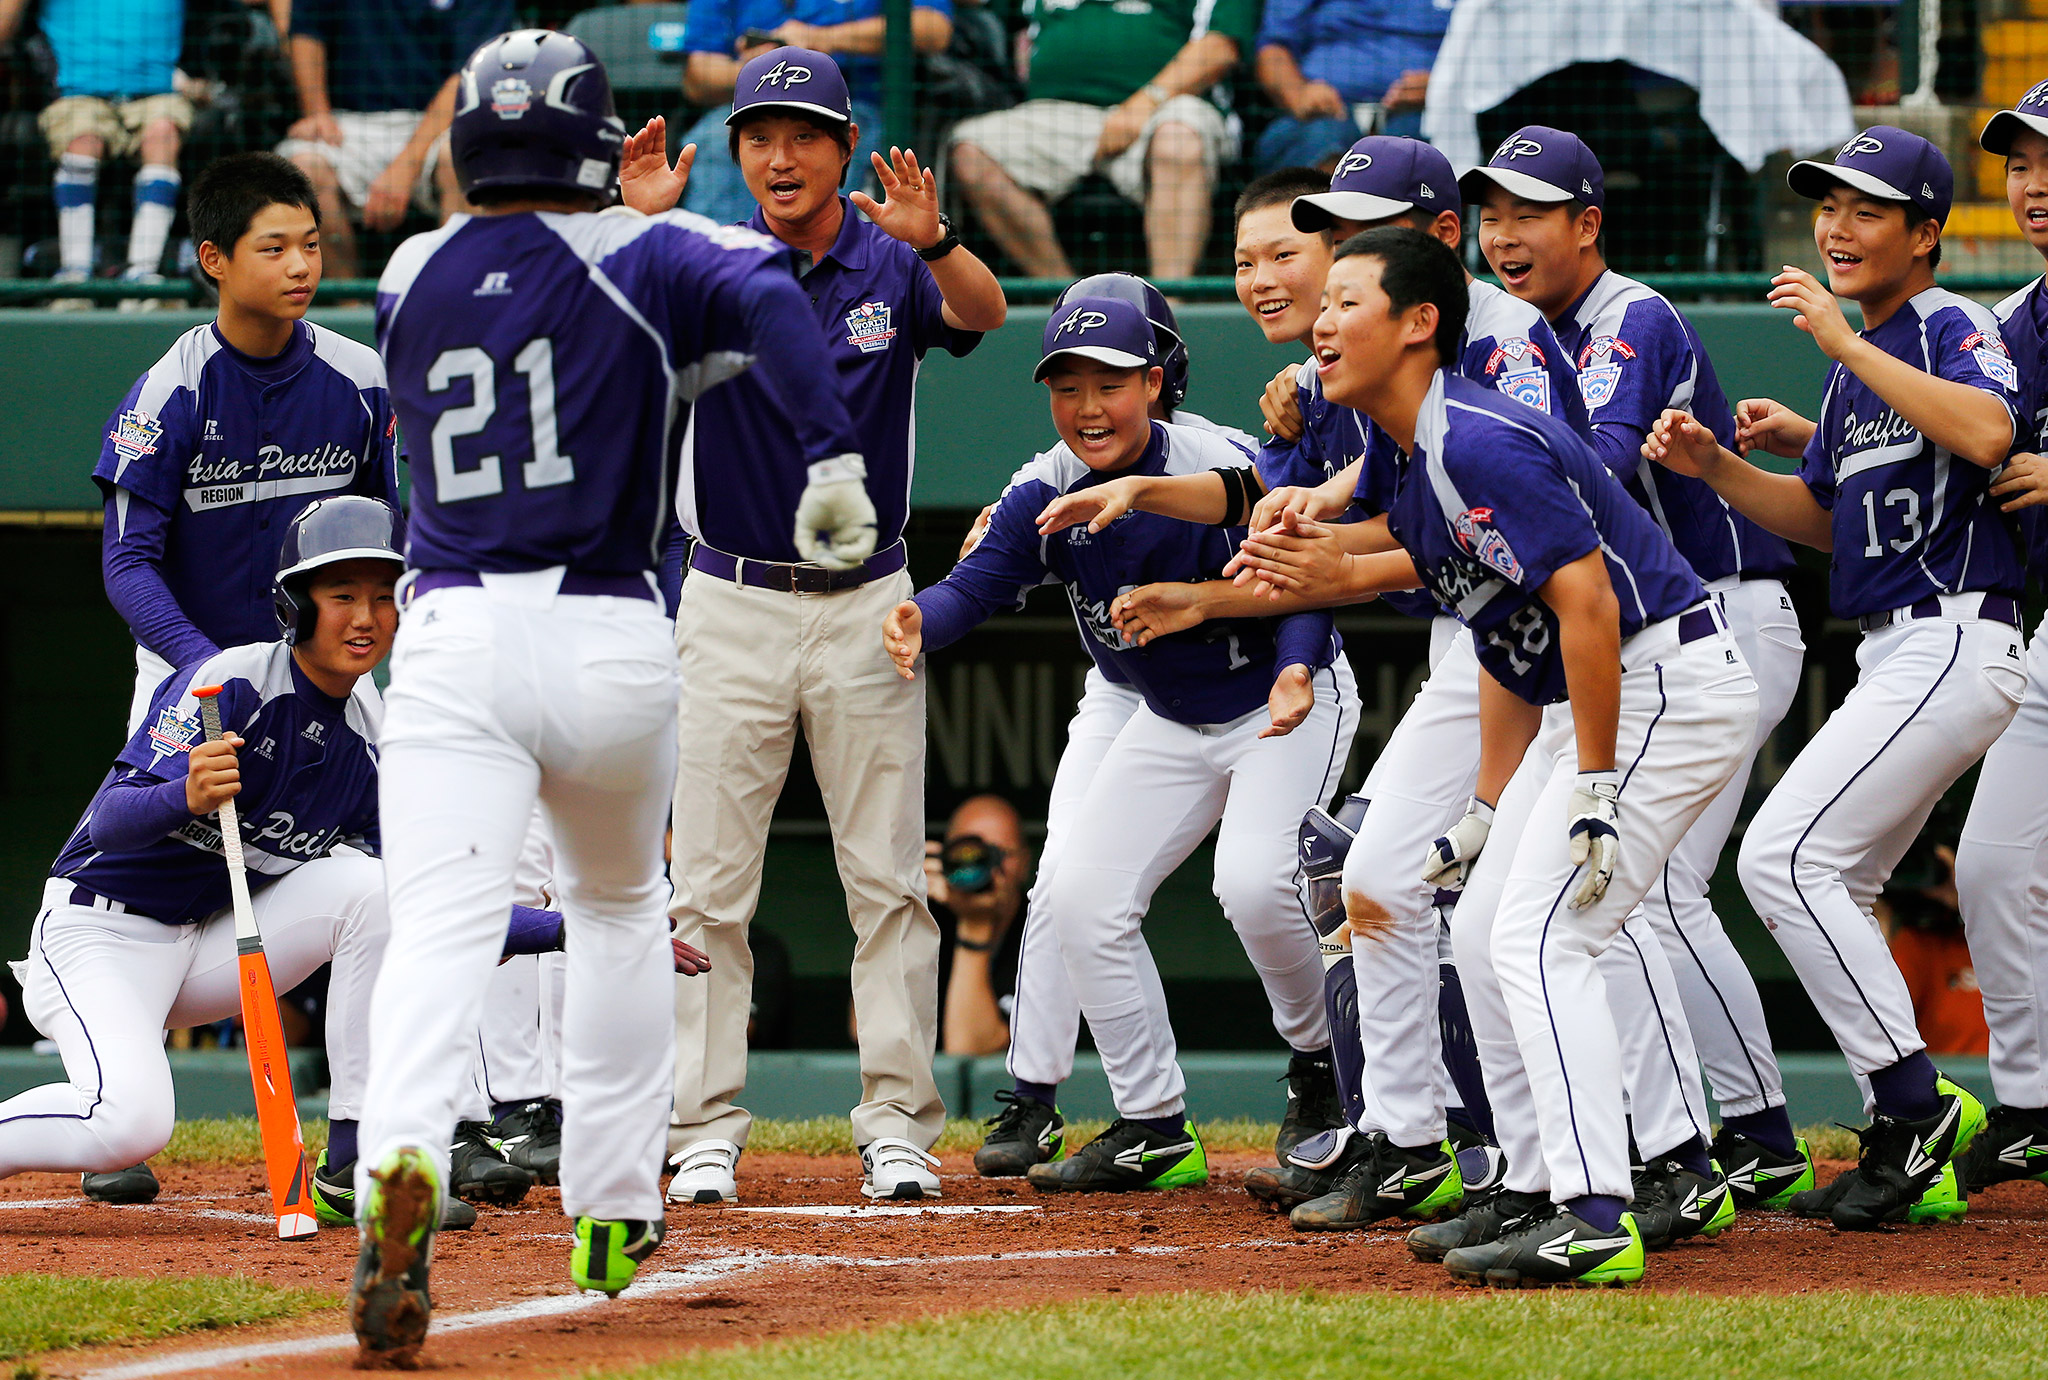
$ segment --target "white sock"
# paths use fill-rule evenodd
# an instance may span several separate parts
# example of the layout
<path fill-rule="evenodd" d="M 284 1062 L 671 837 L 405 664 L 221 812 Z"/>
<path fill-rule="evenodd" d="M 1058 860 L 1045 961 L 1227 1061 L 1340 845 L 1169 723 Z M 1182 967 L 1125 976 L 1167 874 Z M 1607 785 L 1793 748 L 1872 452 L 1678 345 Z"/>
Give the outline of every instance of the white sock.
<path fill-rule="evenodd" d="M 94 236 L 94 203 L 99 159 L 67 152 L 62 154 L 54 179 L 53 193 L 58 212 L 61 267 L 65 270 L 90 271 Z"/>
<path fill-rule="evenodd" d="M 158 164 L 145 164 L 138 171 L 135 182 L 135 203 L 128 258 L 128 272 L 132 274 L 157 273 L 175 214 L 180 175 L 175 167 Z"/>

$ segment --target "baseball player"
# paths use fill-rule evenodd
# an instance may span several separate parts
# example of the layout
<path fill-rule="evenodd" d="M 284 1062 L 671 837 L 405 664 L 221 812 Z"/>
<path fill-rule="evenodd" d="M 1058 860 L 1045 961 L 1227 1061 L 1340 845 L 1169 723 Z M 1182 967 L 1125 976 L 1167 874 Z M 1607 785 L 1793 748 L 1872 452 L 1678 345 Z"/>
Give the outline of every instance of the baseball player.
<path fill-rule="evenodd" d="M 1348 556 L 1319 524 L 1288 518 L 1306 540 L 1260 532 L 1246 542 L 1247 557 L 1264 562 L 1315 547 L 1301 587 L 1360 593 L 1422 582 L 1472 627 L 1481 667 L 1481 759 L 1471 809 L 1432 850 L 1425 879 L 1471 881 L 1452 921 L 1458 964 L 1469 997 L 1496 986 L 1512 1022 L 1515 1051 L 1479 1040 L 1496 1126 L 1508 1151 L 1506 1196 L 1525 1205 L 1513 1218 L 1493 1207 L 1410 1233 L 1416 1253 L 1443 1260 L 1455 1278 L 1499 1284 L 1621 1283 L 1642 1277 L 1642 1238 L 1632 1216 L 1620 1042 L 1599 963 L 1670 851 L 1741 761 L 1756 712 L 1756 688 L 1712 600 L 1663 535 L 1570 428 L 1448 373 L 1466 301 L 1457 260 L 1440 242 L 1404 228 L 1380 228 L 1346 242 L 1331 273 L 1316 344 L 1326 397 L 1367 412 L 1406 457 L 1393 504 L 1380 528 L 1400 551 Z"/>
<path fill-rule="evenodd" d="M 1229 531 L 1136 513 L 1098 534 L 1078 525 L 1049 540 L 1039 533 L 1039 515 L 1057 496 L 1127 469 L 1164 475 L 1242 464 L 1246 453 L 1223 438 L 1149 419 L 1163 379 L 1152 325 L 1128 301 L 1072 297 L 1049 319 L 1037 377 L 1048 382 L 1060 445 L 1034 459 L 1011 482 L 983 540 L 941 584 L 896 607 L 885 624 L 885 644 L 906 678 L 927 642 L 943 647 L 1041 582 L 1066 584 L 1092 658 L 1138 689 L 1145 700 L 1101 757 L 1046 885 L 1068 976 L 1103 1058 L 1119 1115 L 1108 1131 L 1067 1160 L 1030 1165 L 1028 1181 L 1046 1191 L 1088 1191 L 1169 1187 L 1206 1180 L 1206 1157 L 1185 1111 L 1184 1086 L 1158 980 L 1138 930 L 1153 890 L 1221 820 L 1214 889 L 1266 987 L 1279 1033 L 1299 1053 L 1326 1048 L 1319 965 L 1294 897 L 1290 809 L 1325 798 L 1342 766 L 1356 721 L 1356 694 L 1326 617 L 1223 622 L 1201 635 L 1132 648 L 1108 624 L 1107 607 L 1119 590 L 1154 578 L 1195 578 L 1218 571 L 1232 549 Z"/>
<path fill-rule="evenodd" d="M 1857 685 L 1801 752 L 1752 821 L 1738 857 L 1743 886 L 1867 1087 L 1873 1112 L 1856 1169 L 1790 1200 L 1794 1212 L 1828 1216 L 1841 1229 L 1868 1229 L 1907 1215 L 1954 1215 L 1963 1209 L 1949 1164 L 1984 1123 L 1981 1105 L 1940 1076 L 1924 1051 L 1905 984 L 1870 916 L 1871 902 L 1943 793 L 2011 722 L 2026 684 L 2016 605 L 2023 571 L 2016 544 L 1986 490 L 2014 439 L 2017 374 L 1989 310 L 1935 286 L 1933 272 L 1953 181 L 1945 157 L 1922 137 L 1876 125 L 1845 144 L 1833 162 L 1801 161 L 1788 174 L 1793 190 L 1820 203 L 1814 239 L 1828 270 L 1828 287 L 1795 267 L 1778 274 L 1770 295 L 1833 361 L 1818 423 L 1768 401 L 1744 401 L 1738 413 L 1738 444 L 1801 459 L 1798 475 L 1773 474 L 1748 463 L 1684 413 L 1666 412 L 1645 444 L 1648 456 L 1707 481 L 1733 507 L 1782 536 L 1831 551 L 1830 609 L 1863 629 Z M 1862 306 L 1864 330 L 1849 327 L 1837 294 Z"/>
<path fill-rule="evenodd" d="M 1531 125 L 1505 139 L 1487 165 L 1465 174 L 1464 194 L 1480 206 L 1480 247 L 1508 290 L 1541 310 L 1575 361 L 1595 452 L 1644 506 L 1717 599 L 1760 689 L 1760 714 L 1751 757 L 1788 710 L 1800 681 L 1804 644 L 1783 579 L 1795 565 L 1787 542 L 1732 510 L 1707 485 L 1644 460 L 1640 444 L 1667 407 L 1687 411 L 1724 442 L 1733 440 L 1735 420 L 1693 326 L 1664 298 L 1643 284 L 1608 270 L 1603 256 L 1604 174 L 1592 151 L 1575 134 Z M 1711 1150 L 1741 1205 L 1780 1206 L 1813 1183 L 1812 1153 L 1795 1137 L 1757 986 L 1714 911 L 1707 889 L 1735 820 L 1751 770 L 1746 763 L 1676 851 L 1644 901 L 1646 916 L 1665 950 L 1690 1029 L 1724 1120 Z M 1689 1145 L 1681 1156 L 1649 1156 L 1650 1175 L 1709 1174 L 1707 1147 Z M 1706 1129 L 1706 1108 L 1685 1053 L 1653 1050 L 1644 1056 L 1676 1060 L 1699 1129 Z"/>
<path fill-rule="evenodd" d="M 1090 668 L 1068 729 L 1048 802 L 1045 843 L 1027 907 L 1025 937 L 1020 954 L 1007 1060 L 1014 1086 L 994 1094 L 1001 1105 L 973 1159 L 978 1173 L 988 1177 L 1021 1177 L 1031 1165 L 1059 1158 L 1064 1152 L 1064 1119 L 1057 1106 L 1057 1090 L 1071 1073 L 1080 1024 L 1080 1005 L 1069 982 L 1049 904 L 1052 876 L 1077 811 L 1110 745 L 1144 700 L 1113 663 Z M 1151 419 L 1215 433 L 1250 455 L 1258 445 L 1247 433 L 1218 425 L 1182 407 L 1189 381 L 1188 353 L 1170 304 L 1148 281 L 1130 273 L 1112 272 L 1077 280 L 1061 293 L 1053 310 L 1086 296 L 1119 297 L 1141 310 L 1152 328 L 1162 369 L 1161 392 L 1148 409 Z M 1330 1050 L 1293 1051 L 1288 1065 L 1286 1100 L 1278 1141 L 1287 1147 L 1341 1120 Z M 979 515 L 962 555 L 978 544 L 996 507 L 992 504 Z M 1310 245 L 1327 257 L 1327 244 Z"/>
<path fill-rule="evenodd" d="M 313 496 L 345 492 L 397 502 L 394 437 L 383 368 L 373 350 L 303 319 L 321 279 L 319 216 L 315 191 L 304 173 L 272 153 L 244 153 L 218 160 L 194 179 L 186 201 L 200 266 L 220 289 L 217 319 L 184 333 L 129 391 L 111 419 L 93 477 L 105 496 L 103 568 L 108 597 L 136 637 L 136 685 L 127 729 L 134 734 L 164 677 L 228 647 L 269 640 L 274 632 L 268 609 L 273 560 L 287 525 Z"/>
<path fill-rule="evenodd" d="M 736 1102 L 745 1085 L 752 960 L 746 937 L 756 907 L 770 820 L 800 725 L 821 787 L 856 941 L 852 983 L 864 1087 L 852 1117 L 865 1197 L 913 1200 L 942 1192 L 931 1148 L 943 1126 L 943 1102 L 931 1071 L 938 1017 L 938 933 L 924 903 L 925 688 L 894 677 L 873 630 L 911 590 L 902 540 L 915 457 L 914 409 L 919 362 L 934 348 L 963 356 L 1006 317 L 1001 287 L 939 212 L 934 178 L 906 149 L 872 159 L 885 199 L 840 194 L 859 135 L 842 71 L 827 54 L 785 46 L 756 56 L 740 69 L 728 124 L 732 154 L 760 208 L 747 224 L 791 249 L 832 369 L 866 447 L 865 471 L 805 474 L 808 457 L 791 444 L 787 403 L 744 376 L 706 397 L 685 434 L 675 511 L 692 540 L 675 626 L 683 689 L 679 737 L 688 744 L 675 785 L 674 917 L 678 933 L 712 955 L 711 981 L 676 986 L 678 1043 L 669 1199 L 689 1204 L 731 1202 L 752 1115 Z M 637 136 L 624 193 L 643 209 L 671 204 L 683 184 L 664 159 L 660 129 Z M 838 512 L 870 523 L 873 554 L 822 549 L 812 533 Z"/>
<path fill-rule="evenodd" d="M 401 245 L 379 284 L 378 333 L 400 422 L 432 457 L 415 468 L 405 626 L 394 653 L 380 783 L 391 919 L 390 959 L 372 999 L 370 1064 L 359 1180 L 361 1240 L 350 1313 L 366 1364 L 411 1363 L 426 1335 L 435 1211 L 448 1176 L 444 1145 L 530 817 L 539 800 L 558 849 L 558 887 L 569 930 L 563 1029 L 562 1197 L 574 1224 L 571 1281 L 613 1294 L 626 1287 L 663 1235 L 659 1170 L 673 1059 L 672 984 L 657 956 L 668 944 L 661 849 L 675 752 L 675 661 L 653 574 L 667 507 L 678 406 L 747 364 L 770 378 L 806 453 L 830 475 L 860 468 L 836 391 L 816 385 L 827 367 L 786 253 L 761 236 L 687 215 L 594 214 L 612 195 L 624 135 L 601 63 L 580 40 L 547 30 L 519 30 L 485 43 L 461 69 L 450 143 L 459 183 L 478 212 Z M 819 538 L 857 552 L 860 534 L 828 528 Z"/>
<path fill-rule="evenodd" d="M 2009 1179 L 2042 1178 L 2048 1171 L 2048 1035 L 2042 1026 L 2043 963 L 2048 961 L 2048 912 L 2040 898 L 2048 882 L 2048 694 L 2048 620 L 2044 620 L 2027 651 L 2027 685 L 2020 710 L 1986 755 L 1956 854 L 1957 890 L 1990 1036 L 1991 1077 L 1999 1100 L 1978 1136 L 1955 1164 L 1968 1194 Z M 1994 308 L 2020 378 L 2020 440 L 2031 452 L 2012 456 L 1990 490 L 2006 511 L 2023 514 L 2034 570 L 2044 569 L 2042 513 L 2034 511 L 2048 496 L 2043 426 L 2048 424 L 2048 303 L 2044 303 L 2044 280 L 2038 279 Z M 2005 160 L 2008 198 L 2022 237 L 2048 257 L 2048 82 L 1987 122 L 1980 144 Z"/>

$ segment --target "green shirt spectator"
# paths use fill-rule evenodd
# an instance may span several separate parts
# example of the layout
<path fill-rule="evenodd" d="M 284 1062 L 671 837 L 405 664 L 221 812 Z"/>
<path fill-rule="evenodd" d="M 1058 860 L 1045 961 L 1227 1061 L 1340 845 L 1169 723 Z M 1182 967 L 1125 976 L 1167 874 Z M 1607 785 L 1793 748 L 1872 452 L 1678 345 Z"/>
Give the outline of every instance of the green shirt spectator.
<path fill-rule="evenodd" d="M 1027 89 L 1029 99 L 1060 100 L 1106 107 L 1117 105 L 1142 88 L 1144 79 L 1166 67 L 1187 44 L 1211 31 L 1231 38 L 1240 54 L 1250 53 L 1259 22 L 1259 0 L 1028 0 L 1022 12 L 1034 23 Z M 1116 61 L 1104 61 L 1104 54 L 1116 54 Z"/>

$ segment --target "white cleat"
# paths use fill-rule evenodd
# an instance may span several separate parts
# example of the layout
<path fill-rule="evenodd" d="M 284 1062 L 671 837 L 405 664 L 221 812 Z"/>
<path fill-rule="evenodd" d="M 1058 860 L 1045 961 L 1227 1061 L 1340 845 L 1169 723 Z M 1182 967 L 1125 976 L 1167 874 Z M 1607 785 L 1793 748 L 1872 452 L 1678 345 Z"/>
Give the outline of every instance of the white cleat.
<path fill-rule="evenodd" d="M 668 1159 L 669 1164 L 677 1170 L 667 1189 L 667 1201 L 678 1204 L 713 1205 L 733 1202 L 737 1198 L 735 1171 L 741 1148 L 735 1143 L 718 1138 L 696 1141 Z"/>
<path fill-rule="evenodd" d="M 935 1171 L 942 1161 L 907 1141 L 895 1138 L 879 1138 L 860 1151 L 865 1174 L 860 1192 L 870 1199 L 894 1201 L 914 1201 L 939 1198 L 941 1194 L 940 1180 Z"/>

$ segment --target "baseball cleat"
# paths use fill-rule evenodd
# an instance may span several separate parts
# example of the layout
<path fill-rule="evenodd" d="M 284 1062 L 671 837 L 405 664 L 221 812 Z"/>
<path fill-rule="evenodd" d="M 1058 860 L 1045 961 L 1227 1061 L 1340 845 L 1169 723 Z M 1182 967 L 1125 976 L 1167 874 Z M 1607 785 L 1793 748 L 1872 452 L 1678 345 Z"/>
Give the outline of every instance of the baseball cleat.
<path fill-rule="evenodd" d="M 614 1298 L 631 1284 L 639 1266 L 659 1247 L 666 1235 L 665 1221 L 613 1220 L 579 1217 L 575 1223 L 570 1269 L 572 1283 L 579 1289 L 601 1291 Z"/>
<path fill-rule="evenodd" d="M 1644 1248 L 1636 1225 L 1628 1213 L 1623 1213 L 1616 1231 L 1602 1231 L 1560 1207 L 1491 1243 L 1450 1251 L 1443 1262 L 1453 1277 L 1462 1282 L 1498 1288 L 1623 1286 L 1640 1280 L 1644 1273 Z"/>
<path fill-rule="evenodd" d="M 1405 1238 L 1412 1255 L 1425 1262 L 1443 1262 L 1450 1251 L 1494 1243 L 1550 1209 L 1551 1205 L 1546 1195 L 1511 1191 L 1501 1187 L 1491 1193 L 1467 1199 L 1463 1210 L 1455 1217 L 1415 1228 Z"/>
<path fill-rule="evenodd" d="M 320 1153 L 311 1177 L 311 1189 L 317 1218 L 322 1224 L 338 1226 L 355 1224 L 356 1193 L 354 1183 L 354 1162 L 330 1171 L 327 1151 L 323 1149 Z M 476 1210 L 468 1204 L 451 1196 L 442 1200 L 439 1230 L 467 1230 L 474 1226 L 478 1217 Z"/>
<path fill-rule="evenodd" d="M 1006 1107 L 985 1123 L 989 1128 L 972 1161 L 978 1174 L 984 1177 L 1022 1177 L 1032 1165 L 1057 1161 L 1065 1155 L 1065 1121 L 1058 1108 L 1001 1088 L 993 1096 Z"/>
<path fill-rule="evenodd" d="M 1284 1164 L 1290 1152 L 1303 1142 L 1325 1131 L 1343 1128 L 1346 1124 L 1336 1080 L 1335 1067 L 1329 1051 L 1319 1056 L 1305 1057 L 1297 1054 L 1290 1058 L 1285 1079 L 1287 1085 L 1286 1108 L 1275 1143 L 1275 1157 Z"/>
<path fill-rule="evenodd" d="M 1031 1166 L 1026 1181 L 1041 1191 L 1092 1192 L 1162 1189 L 1203 1184 L 1209 1178 L 1205 1151 L 1191 1122 L 1184 1120 L 1180 1134 L 1167 1136 L 1137 1122 L 1118 1118 L 1099 1136 L 1061 1162 Z"/>
<path fill-rule="evenodd" d="M 1793 1196 L 1816 1187 L 1816 1171 L 1813 1153 L 1804 1137 L 1796 1138 L 1796 1154 L 1785 1157 L 1746 1136 L 1724 1127 L 1714 1138 L 1709 1153 L 1714 1162 L 1722 1168 L 1738 1209 L 1783 1209 Z"/>
<path fill-rule="evenodd" d="M 735 1173 L 741 1147 L 727 1140 L 707 1139 L 692 1143 L 669 1158 L 668 1164 L 677 1170 L 667 1189 L 667 1201 L 680 1204 L 711 1205 L 733 1202 L 737 1197 Z"/>
<path fill-rule="evenodd" d="M 1357 1229 L 1391 1217 L 1405 1217 L 1425 1220 L 1458 1211 L 1465 1195 L 1457 1161 L 1445 1143 L 1413 1150 L 1393 1145 L 1380 1131 L 1365 1137 L 1370 1148 L 1348 1169 L 1336 1187 L 1326 1195 L 1299 1205 L 1290 1212 L 1290 1223 L 1298 1231 L 1340 1231 Z"/>
<path fill-rule="evenodd" d="M 458 1121 L 450 1148 L 450 1185 L 452 1194 L 470 1202 L 509 1207 L 520 1203 L 537 1180 L 532 1171 L 512 1165 L 490 1136 L 488 1124 L 480 1121 Z"/>
<path fill-rule="evenodd" d="M 1281 1212 L 1333 1192 L 1354 1164 L 1372 1157 L 1369 1137 L 1347 1126 L 1319 1133 L 1282 1155 L 1279 1166 L 1254 1168 L 1246 1173 L 1244 1184 L 1248 1194 Z"/>
<path fill-rule="evenodd" d="M 1955 1161 L 1963 1190 L 1974 1194 L 1997 1183 L 2019 1180 L 2048 1181 L 2048 1125 L 2034 1113 L 2001 1105 L 1990 1109 L 1986 1126 Z"/>
<path fill-rule="evenodd" d="M 1634 1175 L 1634 1196 L 1628 1209 L 1645 1249 L 1658 1249 L 1694 1235 L 1712 1238 L 1734 1222 L 1736 1213 L 1733 1193 L 1727 1181 L 1719 1175 L 1703 1176 L 1671 1158 L 1655 1158 Z"/>
<path fill-rule="evenodd" d="M 1829 1187 L 1796 1194 L 1788 1204 L 1795 1214 L 1811 1217 L 1826 1216 L 1841 1230 L 1872 1230 L 1887 1222 L 1911 1221 L 1913 1211 L 1927 1201 L 1927 1211 L 1920 1220 L 1942 1220 L 1959 1214 L 1938 1183 L 1950 1161 L 1986 1123 L 1982 1106 L 1970 1093 L 1942 1077 L 1937 1084 L 1940 1106 L 1933 1115 L 1912 1121 L 1878 1114 L 1870 1126 L 1858 1132 L 1861 1145 L 1858 1165 L 1837 1178 Z M 1934 1200 L 1926 1200 L 1930 1190 L 1937 1191 Z"/>
<path fill-rule="evenodd" d="M 430 1316 L 429 1275 L 440 1188 L 430 1155 L 416 1146 L 397 1149 L 371 1171 L 360 1229 L 360 1247 L 349 1298 L 350 1321 L 359 1344 L 358 1368 L 413 1368 L 427 1333 Z"/>
<path fill-rule="evenodd" d="M 87 1198 L 98 1202 L 117 1205 L 135 1205 L 151 1203 L 158 1196 L 160 1184 L 146 1161 L 131 1167 L 113 1172 L 86 1173 L 81 1176 L 82 1191 Z"/>
<path fill-rule="evenodd" d="M 533 1174 L 541 1184 L 555 1185 L 559 1183 L 561 1136 L 558 1104 L 549 1099 L 535 1099 L 495 1118 L 490 1128 L 492 1139 L 508 1162 Z"/>
<path fill-rule="evenodd" d="M 868 1198 L 889 1201 L 918 1201 L 941 1197 L 941 1184 L 936 1171 L 941 1161 L 910 1141 L 885 1136 L 859 1149 L 864 1172 L 861 1193 Z"/>

